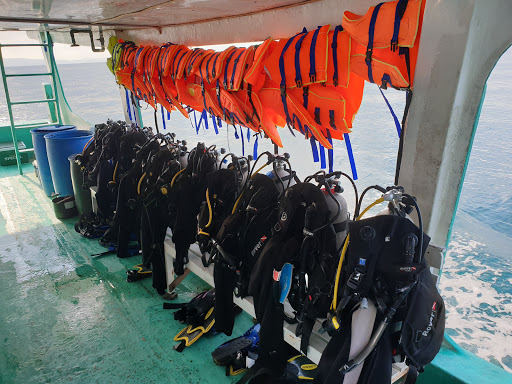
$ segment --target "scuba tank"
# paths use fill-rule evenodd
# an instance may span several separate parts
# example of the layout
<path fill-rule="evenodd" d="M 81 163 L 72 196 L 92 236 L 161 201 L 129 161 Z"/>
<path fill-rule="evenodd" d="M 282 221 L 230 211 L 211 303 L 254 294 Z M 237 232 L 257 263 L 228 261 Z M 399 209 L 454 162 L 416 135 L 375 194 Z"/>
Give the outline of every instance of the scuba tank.
<path fill-rule="evenodd" d="M 327 204 L 331 212 L 330 219 L 333 220 L 333 225 L 336 235 L 336 245 L 337 249 L 341 249 L 342 246 L 347 234 L 349 217 L 347 203 L 342 194 L 344 190 L 339 183 L 339 175 L 334 175 L 328 178 L 329 174 L 326 177 L 326 182 L 331 192 L 330 194 L 324 186 L 323 191 L 326 197 Z"/>
<path fill-rule="evenodd" d="M 187 167 L 188 161 L 188 157 L 189 153 L 186 146 L 187 142 L 184 140 L 181 141 L 181 143 L 178 139 L 177 143 L 182 145 L 181 146 L 178 161 L 179 161 L 181 168 L 181 169 L 185 169 Z"/>
<path fill-rule="evenodd" d="M 288 188 L 296 184 L 300 181 L 297 177 L 295 172 L 292 169 L 289 160 L 290 156 L 288 153 L 284 153 L 283 156 L 279 155 L 275 155 L 273 162 L 273 170 L 267 173 L 267 176 L 271 178 L 275 183 L 280 193 L 281 193 Z"/>

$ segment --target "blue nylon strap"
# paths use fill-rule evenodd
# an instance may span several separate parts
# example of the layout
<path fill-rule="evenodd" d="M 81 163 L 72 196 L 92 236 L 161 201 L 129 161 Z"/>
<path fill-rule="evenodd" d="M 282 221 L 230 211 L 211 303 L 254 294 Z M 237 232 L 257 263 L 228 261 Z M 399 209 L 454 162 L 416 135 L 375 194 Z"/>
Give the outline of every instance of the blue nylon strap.
<path fill-rule="evenodd" d="M 210 78 L 209 65 L 213 57 L 217 55 L 215 54 L 211 56 L 210 57 L 207 61 L 206 68 L 206 79 L 209 84 L 210 82 Z"/>
<path fill-rule="evenodd" d="M 234 49 L 227 60 L 226 60 L 224 72 L 224 78 L 223 85 L 226 90 L 228 85 L 227 83 L 227 80 L 229 64 L 233 56 L 237 50 L 238 49 Z"/>
<path fill-rule="evenodd" d="M 242 145 L 242 155 L 245 156 L 245 148 L 244 135 L 242 130 L 242 126 L 240 126 L 240 134 Z"/>
<path fill-rule="evenodd" d="M 391 49 L 394 53 L 396 50 L 398 45 L 398 41 L 400 26 L 401 21 L 405 12 L 408 2 L 408 0 L 399 0 L 397 3 L 395 11 L 395 17 L 394 22 L 393 35 L 391 41 Z"/>
<path fill-rule="evenodd" d="M 130 103 L 131 105 L 128 91 L 125 87 L 126 102 L 127 104 L 127 111 L 130 121 L 133 122 L 131 110 Z"/>
<path fill-rule="evenodd" d="M 241 138 L 239 137 L 236 125 L 233 125 L 235 130 L 234 135 L 237 140 Z"/>
<path fill-rule="evenodd" d="M 164 109 L 162 105 L 161 108 L 161 112 L 163 125 L 163 129 L 166 130 L 166 126 L 165 119 Z"/>
<path fill-rule="evenodd" d="M 314 137 L 311 133 L 309 127 L 306 125 L 304 125 L 304 134 L 306 139 L 309 139 L 310 137 Z"/>
<path fill-rule="evenodd" d="M 331 46 L 332 48 L 333 65 L 334 67 L 333 82 L 334 86 L 338 86 L 338 62 L 337 49 L 337 45 L 338 33 L 342 31 L 343 29 L 341 25 L 337 25 L 339 26 L 336 26 L 333 32 L 333 41 Z"/>
<path fill-rule="evenodd" d="M 176 70 L 177 72 L 180 65 L 181 61 L 183 58 L 187 53 L 186 51 L 185 51 L 178 61 L 177 68 L 176 66 Z"/>
<path fill-rule="evenodd" d="M 256 159 L 258 158 L 258 135 L 256 135 L 254 144 L 253 149 L 253 158 Z"/>
<path fill-rule="evenodd" d="M 213 123 L 215 133 L 218 134 L 218 132 L 219 134 L 217 125 L 216 121 L 216 118 L 214 114 L 211 114 L 211 118 Z"/>
<path fill-rule="evenodd" d="M 171 116 L 169 111 L 167 111 L 167 120 L 170 120 L 170 116 Z"/>
<path fill-rule="evenodd" d="M 234 79 L 238 62 L 243 54 L 244 54 L 246 50 L 244 49 L 238 56 L 235 60 L 234 62 L 233 71 L 231 77 L 230 84 L 230 88 L 233 88 Z"/>
<path fill-rule="evenodd" d="M 386 97 L 383 92 L 381 88 L 379 86 L 379 90 L 385 101 L 394 120 L 398 135 L 399 139 L 401 135 L 401 126 L 399 121 L 391 105 Z"/>
<path fill-rule="evenodd" d="M 201 85 L 201 89 L 203 100 L 204 109 L 207 109 L 206 100 L 205 92 L 204 83 L 202 72 L 202 68 L 200 65 L 199 70 L 201 80 L 200 85 Z"/>
<path fill-rule="evenodd" d="M 286 124 L 292 124 L 287 104 L 286 97 L 286 79 L 285 75 L 284 56 L 285 53 L 293 41 L 298 35 L 295 35 L 288 40 L 284 47 L 279 59 L 279 67 L 281 78 L 280 87 L 281 93 L 281 97 L 286 117 Z"/>
<path fill-rule="evenodd" d="M 353 179 L 353 180 L 357 180 L 358 178 L 355 162 L 351 144 L 349 136 L 347 133 L 344 133 L 344 138 L 346 145 L 348 155 L 352 173 Z"/>
<path fill-rule="evenodd" d="M 251 132 L 249 128 L 247 128 L 247 141 L 250 142 L 251 134 Z"/>
<path fill-rule="evenodd" d="M 373 44 L 374 40 L 375 26 L 377 19 L 378 13 L 383 3 L 379 3 L 374 9 L 371 19 L 369 27 L 369 37 L 366 55 L 366 62 L 368 69 L 368 77 L 370 82 L 374 84 L 372 69 L 371 64 L 372 58 L 371 56 L 373 52 Z"/>
<path fill-rule="evenodd" d="M 281 77 L 281 81 L 280 84 L 281 88 L 286 88 L 285 66 L 284 63 L 284 55 L 292 43 L 295 38 L 300 35 L 295 35 L 288 40 L 284 47 L 279 59 L 279 68 Z"/>
<path fill-rule="evenodd" d="M 212 73 L 211 71 L 212 77 L 215 77 L 216 75 L 216 70 L 215 72 L 216 64 L 218 58 L 221 54 L 221 52 L 220 52 L 216 54 L 215 57 L 213 64 Z"/>
<path fill-rule="evenodd" d="M 326 164 L 325 149 L 323 145 L 319 144 L 320 163 L 321 170 L 326 168 Z"/>
<path fill-rule="evenodd" d="M 315 53 L 316 47 L 316 43 L 320 28 L 319 26 L 315 31 L 312 38 L 312 42 L 310 48 L 310 70 L 309 74 L 311 83 L 312 82 L 316 82 L 316 57 Z"/>
<path fill-rule="evenodd" d="M 312 136 L 310 139 L 310 141 L 312 152 L 314 162 L 319 162 L 319 158 L 317 146 L 315 138 Z"/>
<path fill-rule="evenodd" d="M 217 79 L 216 86 L 216 94 L 220 110 L 221 110 L 224 116 L 225 112 L 221 102 L 220 93 L 220 81 L 221 80 Z M 220 127 L 220 124 L 219 125 Z"/>
<path fill-rule="evenodd" d="M 293 126 L 296 122 L 298 124 L 299 130 L 302 134 L 305 134 L 304 129 L 303 131 L 302 123 L 301 123 L 299 118 L 294 114 L 293 113 L 292 120 L 292 121 Z"/>
<path fill-rule="evenodd" d="M 176 60 L 178 56 L 181 51 L 181 49 L 178 49 L 174 56 L 172 60 L 171 67 L 171 76 L 173 80 L 174 80 L 177 70 L 176 70 L 174 65 L 175 65 Z"/>
<path fill-rule="evenodd" d="M 202 56 L 201 53 L 202 52 L 200 49 L 196 49 L 192 55 L 191 56 L 188 67 L 186 71 L 187 76 L 188 75 L 192 69 L 193 66 L 195 62 L 198 57 Z"/>
<path fill-rule="evenodd" d="M 334 160 L 333 158 L 334 156 L 334 152 L 333 148 L 329 149 L 328 150 L 328 159 L 329 169 L 329 173 L 332 173 L 333 171 Z M 333 143 L 330 132 L 328 130 L 327 132 L 327 139 L 331 145 L 332 148 L 333 147 Z"/>
<path fill-rule="evenodd" d="M 196 114 L 195 110 L 192 111 L 194 118 L 194 125 L 196 129 L 196 134 L 200 133 L 199 132 L 199 127 L 197 121 Z"/>
<path fill-rule="evenodd" d="M 297 87 L 300 88 L 302 87 L 302 80 L 300 64 L 300 51 L 302 42 L 307 33 L 308 32 L 302 32 L 302 35 L 298 40 L 295 45 L 295 68 L 296 74 L 295 79 Z"/>
<path fill-rule="evenodd" d="M 220 129 L 222 126 L 222 120 L 219 118 L 221 117 L 217 118 L 217 124 Z"/>
<path fill-rule="evenodd" d="M 207 130 L 209 129 L 208 122 L 208 114 L 206 109 L 203 109 L 201 116 L 201 120 L 199 121 L 204 121 L 205 125 L 205 129 Z"/>
<path fill-rule="evenodd" d="M 134 84 L 135 74 L 136 68 L 140 53 L 141 53 L 144 48 L 143 49 L 142 47 L 138 49 L 134 59 L 134 66 L 131 74 L 132 88 L 133 92 L 134 90 L 134 94 L 137 99 L 141 99 L 138 96 L 138 89 L 135 88 L 135 82 Z"/>

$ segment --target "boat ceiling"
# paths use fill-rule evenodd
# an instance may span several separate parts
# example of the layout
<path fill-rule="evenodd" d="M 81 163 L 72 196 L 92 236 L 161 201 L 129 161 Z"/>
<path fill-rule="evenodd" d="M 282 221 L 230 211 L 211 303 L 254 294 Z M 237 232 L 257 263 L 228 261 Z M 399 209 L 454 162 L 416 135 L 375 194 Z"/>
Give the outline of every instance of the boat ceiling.
<path fill-rule="evenodd" d="M 236 43 L 261 41 L 269 37 L 278 38 L 290 36 L 305 28 L 310 29 L 327 24 L 336 25 L 341 24 L 343 12 L 349 10 L 355 13 L 365 13 L 370 6 L 378 4 L 379 0 L 169 0 L 22 0 L 14 1 L 0 0 L 2 11 L 0 18 L 0 31 L 17 30 L 28 31 L 29 36 L 34 37 L 37 31 L 50 30 L 55 42 L 70 43 L 70 30 L 75 29 L 91 29 L 96 39 L 100 29 L 106 38 L 114 34 L 121 38 L 143 44 L 161 44 L 169 41 L 189 45 L 202 45 Z M 87 43 L 87 35 L 77 35 L 77 40 L 81 45 Z"/>
<path fill-rule="evenodd" d="M 210 1 L 204 0 L 147 0 L 143 1 L 137 0 L 19 0 L 15 1 L 4 0 L 0 1 L 3 13 L 0 17 L 0 30 L 40 30 L 41 25 L 47 29 L 53 30 L 87 26 L 102 26 L 104 30 L 115 29 L 121 29 L 160 28 L 170 26 L 177 26 L 254 14 L 315 2 L 319 0 L 221 0 Z"/>

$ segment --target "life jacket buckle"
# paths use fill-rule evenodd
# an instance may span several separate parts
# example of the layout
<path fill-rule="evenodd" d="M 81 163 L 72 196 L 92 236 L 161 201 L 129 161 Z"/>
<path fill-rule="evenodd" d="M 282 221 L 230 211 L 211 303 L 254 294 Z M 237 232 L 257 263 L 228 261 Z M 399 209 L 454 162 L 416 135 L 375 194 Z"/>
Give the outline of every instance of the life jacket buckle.
<path fill-rule="evenodd" d="M 282 97 L 285 96 L 286 96 L 286 86 L 284 85 L 280 85 L 280 92 Z"/>
<path fill-rule="evenodd" d="M 398 49 L 398 41 L 396 41 L 392 40 L 391 43 L 391 51 L 394 52 Z"/>
<path fill-rule="evenodd" d="M 302 88 L 303 86 L 303 84 L 302 79 L 298 79 L 297 81 L 296 79 L 296 87 L 298 88 Z"/>
<path fill-rule="evenodd" d="M 310 82 L 315 83 L 316 81 L 316 73 L 311 74 L 311 73 L 309 74 Z"/>
<path fill-rule="evenodd" d="M 371 47 L 367 47 L 366 56 L 365 60 L 368 64 L 369 63 L 372 61 L 373 48 Z"/>
<path fill-rule="evenodd" d="M 335 87 L 338 86 L 338 78 L 333 76 L 333 84 Z"/>

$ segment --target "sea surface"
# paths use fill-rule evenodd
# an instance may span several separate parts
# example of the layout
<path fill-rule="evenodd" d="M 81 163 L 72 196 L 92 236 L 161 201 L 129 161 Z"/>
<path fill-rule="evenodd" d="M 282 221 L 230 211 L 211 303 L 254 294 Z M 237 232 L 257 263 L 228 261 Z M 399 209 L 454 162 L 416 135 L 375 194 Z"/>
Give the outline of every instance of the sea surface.
<path fill-rule="evenodd" d="M 512 201 L 512 108 L 512 89 L 509 85 L 512 74 L 512 51 L 505 54 L 496 66 L 488 81 L 487 91 L 451 237 L 447 251 L 440 287 L 447 306 L 447 331 L 461 346 L 501 367 L 512 372 Z M 360 191 L 370 184 L 392 185 L 398 141 L 397 132 L 389 111 L 376 86 L 367 85 L 364 100 L 350 136 L 359 178 L 357 184 Z M 74 112 L 93 124 L 124 118 L 119 90 L 112 75 L 102 62 L 58 65 L 68 101 Z M 238 137 L 244 136 L 244 142 L 236 139 L 234 129 L 224 125 L 216 136 L 210 119 L 209 130 L 202 126 L 197 135 L 194 125 L 174 111 L 168 121 L 165 113 L 165 131 L 177 133 L 178 138 L 186 139 L 191 147 L 199 140 L 238 153 L 253 154 L 255 138 L 247 135 L 246 130 L 237 130 Z M 294 137 L 286 128 L 279 131 L 293 168 L 302 178 L 319 170 L 319 164 L 314 162 L 309 142 L 298 134 Z M 40 78 L 14 78 L 9 80 L 12 99 L 19 100 L 44 98 Z M 47 110 L 45 105 L 22 105 L 16 107 L 15 114 L 20 121 L 46 117 Z M 334 153 L 335 169 L 351 172 L 344 142 L 337 142 Z M 389 89 L 386 94 L 400 119 L 403 109 L 405 94 Z M 143 120 L 145 125 L 154 126 L 155 115 L 150 107 L 143 107 Z M 8 125 L 8 119 L 3 92 L 0 96 L 0 125 Z M 9 68 L 12 74 L 42 70 L 33 66 Z M 351 208 L 354 202 L 350 184 L 344 184 L 346 198 Z M 258 151 L 273 149 L 269 142 L 259 138 Z M 164 131 L 161 112 L 157 112 L 159 130 Z"/>

